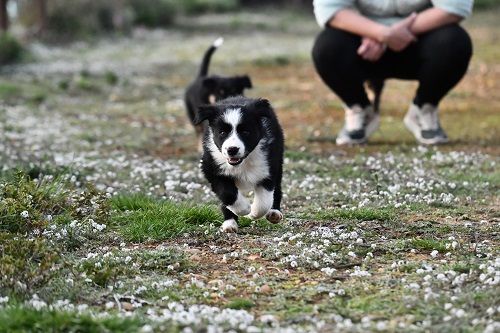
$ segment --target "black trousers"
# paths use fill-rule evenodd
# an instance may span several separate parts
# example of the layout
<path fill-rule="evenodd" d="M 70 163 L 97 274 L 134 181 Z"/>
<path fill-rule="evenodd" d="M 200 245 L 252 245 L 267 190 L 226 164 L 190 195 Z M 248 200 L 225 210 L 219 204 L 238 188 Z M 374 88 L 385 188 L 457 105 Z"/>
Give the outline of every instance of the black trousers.
<path fill-rule="evenodd" d="M 381 58 L 376 62 L 371 62 L 364 60 L 357 54 L 357 50 L 361 43 L 361 37 L 342 30 L 327 27 L 318 35 L 312 51 L 312 55 L 316 69 L 322 79 L 335 94 L 348 106 L 356 104 L 365 107 L 370 103 L 364 88 L 364 82 L 368 80 L 381 81 L 390 78 L 409 80 L 418 80 L 419 85 L 413 102 L 419 106 L 428 103 L 437 106 L 443 97 L 459 82 L 466 72 L 472 53 L 472 42 L 467 32 L 457 24 L 451 24 L 430 31 L 418 36 L 418 41 L 411 44 L 401 52 L 397 52 L 387 49 Z"/>

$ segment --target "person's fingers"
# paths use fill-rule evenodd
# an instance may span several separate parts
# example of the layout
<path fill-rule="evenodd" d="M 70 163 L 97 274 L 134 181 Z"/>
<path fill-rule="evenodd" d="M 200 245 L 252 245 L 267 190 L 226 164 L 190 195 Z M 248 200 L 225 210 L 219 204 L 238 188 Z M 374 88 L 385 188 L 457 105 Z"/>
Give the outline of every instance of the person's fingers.
<path fill-rule="evenodd" d="M 381 56 L 383 52 L 383 45 L 378 43 L 371 43 L 370 46 L 362 57 L 366 60 L 373 62 L 378 60 Z"/>
<path fill-rule="evenodd" d="M 414 12 L 399 22 L 398 23 L 397 25 L 399 26 L 403 26 L 409 28 L 414 22 L 417 16 L 418 15 Z"/>
<path fill-rule="evenodd" d="M 372 59 L 370 60 L 374 61 L 378 61 L 380 59 L 384 52 L 384 48 L 383 45 L 379 44 L 381 45 L 377 45 L 377 47 L 373 54 Z"/>
<path fill-rule="evenodd" d="M 365 51 L 365 53 L 361 55 L 362 58 L 366 60 L 370 60 L 372 56 L 372 53 L 370 49 L 368 49 L 366 53 Z"/>
<path fill-rule="evenodd" d="M 417 41 L 417 37 L 413 34 L 407 29 L 406 28 L 406 32 L 409 39 L 413 42 Z"/>
<path fill-rule="evenodd" d="M 369 49 L 366 54 L 369 59 L 373 59 L 377 53 L 378 51 L 378 46 L 376 45 L 372 45 Z"/>
<path fill-rule="evenodd" d="M 366 52 L 368 48 L 368 45 L 364 42 L 362 42 L 362 43 L 358 49 L 357 51 L 358 55 L 359 55 L 363 56 Z"/>
<path fill-rule="evenodd" d="M 404 50 L 405 45 L 402 43 L 398 41 L 399 42 L 394 43 L 391 45 L 388 46 L 394 51 L 398 52 L 402 50 L 403 48 Z"/>

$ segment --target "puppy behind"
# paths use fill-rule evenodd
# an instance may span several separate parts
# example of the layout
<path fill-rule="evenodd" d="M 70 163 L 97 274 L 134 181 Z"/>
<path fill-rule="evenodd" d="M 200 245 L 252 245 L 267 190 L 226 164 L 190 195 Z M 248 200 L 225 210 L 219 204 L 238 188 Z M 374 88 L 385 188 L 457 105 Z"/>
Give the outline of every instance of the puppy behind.
<path fill-rule="evenodd" d="M 247 75 L 239 76 L 224 77 L 215 75 L 207 76 L 210 60 L 213 54 L 216 50 L 223 42 L 223 38 L 219 37 L 205 53 L 202 61 L 198 75 L 194 81 L 189 85 L 185 93 L 185 102 L 188 116 L 191 122 L 194 126 L 199 139 L 200 139 L 206 125 L 201 124 L 195 125 L 196 112 L 199 106 L 207 104 L 212 104 L 217 101 L 232 96 L 242 95 L 245 88 L 252 88 L 252 84 L 250 79 Z"/>
<path fill-rule="evenodd" d="M 281 186 L 284 145 L 283 133 L 273 109 L 266 99 L 254 99 L 238 96 L 223 100 L 213 105 L 201 106 L 198 112 L 197 124 L 207 120 L 208 124 L 203 141 L 203 156 L 201 162 L 201 168 L 213 191 L 222 203 L 221 207 L 224 218 L 222 230 L 226 232 L 236 232 L 238 228 L 238 216 L 247 216 L 253 219 L 258 219 L 265 216 L 271 223 L 277 223 L 284 217 L 279 209 L 282 195 Z M 245 196 L 250 191 L 254 191 L 254 199 L 251 205 Z"/>

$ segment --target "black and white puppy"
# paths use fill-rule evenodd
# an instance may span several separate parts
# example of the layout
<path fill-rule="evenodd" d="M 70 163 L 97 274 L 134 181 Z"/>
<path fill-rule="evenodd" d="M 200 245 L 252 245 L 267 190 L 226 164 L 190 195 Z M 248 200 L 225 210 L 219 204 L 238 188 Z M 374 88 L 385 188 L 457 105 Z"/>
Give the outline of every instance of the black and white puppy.
<path fill-rule="evenodd" d="M 205 53 L 202 62 L 198 75 L 194 81 L 189 85 L 185 93 L 185 102 L 188 116 L 195 129 L 200 140 L 206 124 L 195 124 L 196 114 L 198 107 L 202 105 L 215 103 L 215 102 L 231 96 L 242 95 L 245 88 L 252 88 L 252 84 L 250 79 L 247 75 L 226 77 L 214 75 L 208 76 L 208 69 L 211 57 L 215 51 L 223 42 L 223 38 L 219 37 Z"/>
<path fill-rule="evenodd" d="M 222 230 L 226 232 L 236 232 L 238 228 L 238 216 L 246 216 L 252 219 L 258 219 L 265 216 L 271 223 L 278 223 L 283 217 L 280 208 L 282 194 L 281 186 L 284 146 L 284 138 L 282 129 L 274 112 L 267 99 L 253 99 L 239 96 L 229 98 L 218 102 L 213 105 L 201 106 L 198 111 L 197 124 L 208 119 L 208 127 L 205 132 L 203 144 L 203 156 L 201 162 L 201 168 L 213 191 L 222 203 L 221 207 L 224 218 Z M 251 205 L 245 195 L 251 190 L 255 194 Z"/>

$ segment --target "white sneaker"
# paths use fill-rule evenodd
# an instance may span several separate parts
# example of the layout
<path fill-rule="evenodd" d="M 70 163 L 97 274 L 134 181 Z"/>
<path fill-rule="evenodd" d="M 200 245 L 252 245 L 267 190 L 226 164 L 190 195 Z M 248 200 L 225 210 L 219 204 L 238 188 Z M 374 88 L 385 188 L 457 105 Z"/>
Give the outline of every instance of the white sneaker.
<path fill-rule="evenodd" d="M 351 108 L 345 107 L 345 124 L 337 136 L 336 141 L 336 145 L 357 144 L 364 143 L 371 134 L 379 127 L 380 119 L 379 114 L 374 112 L 371 104 L 363 109 L 359 105 L 355 105 Z"/>
<path fill-rule="evenodd" d="M 415 137 L 419 143 L 432 145 L 433 144 L 448 143 L 448 137 L 441 127 L 438 116 L 438 108 L 430 104 L 424 104 L 421 109 L 416 104 L 411 104 L 409 109 L 404 118 L 404 123 L 405 125 Z"/>

